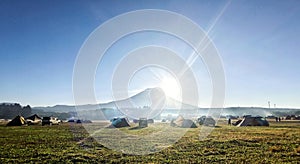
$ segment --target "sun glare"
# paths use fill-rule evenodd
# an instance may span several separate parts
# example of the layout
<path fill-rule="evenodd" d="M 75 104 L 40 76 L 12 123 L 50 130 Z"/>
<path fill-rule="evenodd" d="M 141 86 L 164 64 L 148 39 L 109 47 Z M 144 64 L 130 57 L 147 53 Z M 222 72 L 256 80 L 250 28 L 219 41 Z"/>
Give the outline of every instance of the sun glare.
<path fill-rule="evenodd" d="M 163 78 L 159 87 L 163 90 L 166 95 L 166 96 L 171 97 L 175 99 L 180 100 L 180 86 L 176 80 L 177 79 L 171 78 Z"/>

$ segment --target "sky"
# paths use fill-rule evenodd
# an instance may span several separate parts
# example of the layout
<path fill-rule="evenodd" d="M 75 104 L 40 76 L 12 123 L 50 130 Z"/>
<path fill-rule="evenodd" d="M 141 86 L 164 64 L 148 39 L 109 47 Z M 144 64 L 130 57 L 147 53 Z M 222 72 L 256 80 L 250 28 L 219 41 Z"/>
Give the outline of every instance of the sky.
<path fill-rule="evenodd" d="M 58 104 L 74 105 L 72 86 L 73 69 L 76 58 L 81 47 L 90 34 L 99 26 L 105 22 L 121 14 L 135 10 L 148 9 L 158 9 L 171 11 L 182 15 L 192 20 L 206 32 L 216 47 L 222 60 L 226 79 L 225 101 L 224 106 L 228 107 L 235 106 L 251 106 L 268 107 L 268 101 L 280 107 L 300 108 L 300 56 L 299 52 L 300 34 L 300 1 L 294 0 L 280 1 L 260 0 L 248 1 L 123 1 L 107 1 L 33 0 L 20 1 L 16 0 L 0 0 L 0 102 L 17 102 L 23 105 L 40 106 L 50 106 Z M 106 102 L 112 100 L 111 87 L 111 77 L 116 65 L 127 54 L 135 48 L 154 44 L 170 48 L 186 60 L 193 51 L 190 47 L 177 38 L 161 33 L 145 31 L 122 38 L 108 49 L 98 67 L 95 77 L 95 92 L 98 102 Z M 199 107 L 209 107 L 212 95 L 212 87 L 209 73 L 200 57 L 191 65 L 199 85 L 200 102 Z M 155 67 L 137 71 L 129 85 L 130 92 L 134 94 L 149 87 L 157 86 L 156 74 L 162 74 L 160 79 L 173 77 Z"/>

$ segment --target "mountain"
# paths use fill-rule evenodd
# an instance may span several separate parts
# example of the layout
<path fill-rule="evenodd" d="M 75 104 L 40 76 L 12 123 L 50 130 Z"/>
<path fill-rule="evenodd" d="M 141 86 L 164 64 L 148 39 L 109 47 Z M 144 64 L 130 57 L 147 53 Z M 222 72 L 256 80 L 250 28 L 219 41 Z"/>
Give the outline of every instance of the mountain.
<path fill-rule="evenodd" d="M 169 109 L 177 109 L 181 108 L 186 109 L 194 109 L 199 108 L 188 104 L 182 103 L 181 102 L 170 97 L 165 96 L 163 92 L 160 88 L 148 88 L 141 92 L 126 99 L 111 102 L 103 104 L 98 105 L 102 108 L 117 108 L 117 105 L 121 106 L 125 108 L 130 108 L 132 103 L 136 108 L 150 107 L 154 104 L 158 104 L 160 100 L 164 102 L 164 108 Z"/>
<path fill-rule="evenodd" d="M 21 115 L 25 117 L 27 117 L 31 115 L 32 110 L 30 106 L 29 105 L 25 106 L 21 106 L 20 104 L 16 103 L 0 103 L 0 118 L 3 119 L 11 119 L 15 117 L 17 115 Z"/>
<path fill-rule="evenodd" d="M 221 109 L 200 108 L 187 104 L 182 103 L 172 98 L 166 96 L 160 88 L 148 88 L 143 91 L 136 94 L 128 98 L 116 101 L 106 103 L 94 104 L 89 104 L 76 106 L 64 105 L 58 105 L 50 107 L 34 107 L 33 110 L 41 110 L 47 112 L 51 112 L 64 113 L 73 112 L 76 116 L 76 113 L 83 118 L 87 118 L 91 119 L 98 118 L 111 118 L 122 115 L 124 114 L 133 118 L 137 118 L 144 117 L 153 118 L 159 116 L 177 115 L 180 114 L 193 117 L 197 117 L 203 115 L 213 115 L 215 112 L 217 117 L 221 113 L 222 116 L 231 115 L 235 116 L 252 115 L 266 116 L 273 115 L 282 116 L 290 114 L 296 114 L 300 112 L 300 109 L 278 108 L 245 107 L 232 107 Z"/>
<path fill-rule="evenodd" d="M 55 105 L 55 106 L 39 107 L 33 107 L 34 110 L 41 110 L 49 112 L 71 112 L 75 111 L 75 106 L 63 105 Z"/>
<path fill-rule="evenodd" d="M 135 108 L 143 108 L 150 107 L 154 105 L 159 105 L 161 108 L 164 103 L 164 108 L 169 109 L 179 109 L 180 107 L 184 109 L 196 109 L 197 107 L 190 105 L 182 103 L 181 102 L 169 97 L 165 96 L 163 92 L 160 88 L 149 88 L 126 99 L 116 101 L 112 101 L 107 103 L 94 104 L 80 105 L 76 106 L 66 105 L 59 105 L 43 107 L 35 107 L 32 109 L 42 110 L 50 112 L 67 112 L 84 111 L 100 109 L 108 108 L 115 109 L 123 108 L 125 109 L 134 107 Z"/>

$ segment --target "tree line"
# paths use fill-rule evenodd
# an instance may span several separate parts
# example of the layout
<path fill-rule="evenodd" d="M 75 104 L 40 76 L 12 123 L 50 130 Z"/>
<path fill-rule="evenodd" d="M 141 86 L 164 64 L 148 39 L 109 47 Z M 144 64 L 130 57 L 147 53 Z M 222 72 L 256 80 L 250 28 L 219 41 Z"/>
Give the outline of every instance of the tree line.
<path fill-rule="evenodd" d="M 30 116 L 32 112 L 32 111 L 31 107 L 29 105 L 22 107 L 20 104 L 16 103 L 4 103 L 0 104 L 0 118 L 3 119 L 11 119 L 18 115 L 20 115 L 26 117 Z"/>

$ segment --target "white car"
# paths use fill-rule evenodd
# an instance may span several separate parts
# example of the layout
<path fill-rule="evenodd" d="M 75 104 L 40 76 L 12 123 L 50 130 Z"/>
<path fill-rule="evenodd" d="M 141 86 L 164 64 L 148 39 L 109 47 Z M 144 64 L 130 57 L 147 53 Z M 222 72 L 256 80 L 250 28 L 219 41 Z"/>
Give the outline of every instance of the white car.
<path fill-rule="evenodd" d="M 54 117 L 43 117 L 42 122 L 42 127 L 44 125 L 48 125 L 46 124 L 51 125 L 57 125 L 61 122 L 58 118 Z"/>

